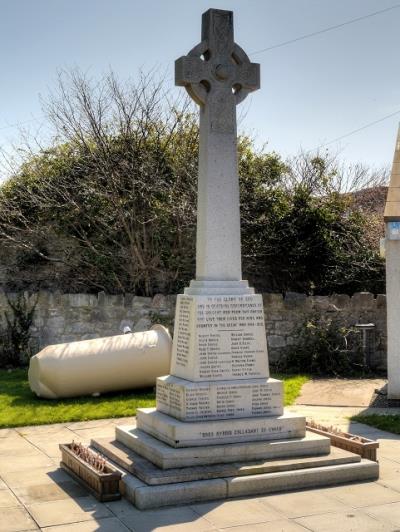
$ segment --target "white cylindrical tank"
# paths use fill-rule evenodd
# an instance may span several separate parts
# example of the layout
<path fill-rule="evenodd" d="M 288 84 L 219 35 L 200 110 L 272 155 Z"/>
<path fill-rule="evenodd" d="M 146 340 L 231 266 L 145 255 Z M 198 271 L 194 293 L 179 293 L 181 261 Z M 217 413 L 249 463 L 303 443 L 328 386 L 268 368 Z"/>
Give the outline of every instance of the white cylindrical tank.
<path fill-rule="evenodd" d="M 154 386 L 158 377 L 169 373 L 172 343 L 171 337 L 167 329 L 160 325 L 155 325 L 148 331 L 48 346 L 31 358 L 28 375 L 31 390 L 40 397 L 47 398 L 63 398 Z"/>

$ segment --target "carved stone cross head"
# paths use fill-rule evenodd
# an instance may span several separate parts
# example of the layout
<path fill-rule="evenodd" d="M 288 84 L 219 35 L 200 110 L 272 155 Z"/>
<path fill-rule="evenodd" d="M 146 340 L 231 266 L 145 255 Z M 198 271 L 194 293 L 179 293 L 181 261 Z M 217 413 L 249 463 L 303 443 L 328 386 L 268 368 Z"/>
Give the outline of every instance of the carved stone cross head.
<path fill-rule="evenodd" d="M 191 97 L 200 105 L 205 105 L 215 96 L 220 102 L 225 98 L 238 104 L 252 91 L 257 90 L 260 86 L 260 71 L 259 64 L 251 63 L 243 49 L 234 42 L 233 25 L 233 12 L 224 10 L 210 9 L 202 15 L 202 41 L 190 51 L 188 55 L 177 59 L 175 63 L 175 83 L 179 86 L 184 86 Z"/>

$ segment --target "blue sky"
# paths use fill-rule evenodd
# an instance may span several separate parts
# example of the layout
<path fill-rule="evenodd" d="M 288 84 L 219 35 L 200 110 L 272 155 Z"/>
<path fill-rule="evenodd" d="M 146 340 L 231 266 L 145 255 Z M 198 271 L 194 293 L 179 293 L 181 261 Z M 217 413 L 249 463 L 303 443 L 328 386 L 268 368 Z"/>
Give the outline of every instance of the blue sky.
<path fill-rule="evenodd" d="M 58 0 L 0 0 L 0 146 L 6 147 L 17 138 L 17 128 L 7 126 L 32 120 L 24 125 L 35 131 L 38 127 L 45 134 L 46 122 L 42 117 L 39 95 L 45 96 L 54 85 L 58 69 L 79 67 L 94 77 L 112 68 L 121 78 L 134 77 L 140 68 L 146 70 L 154 68 L 171 73 L 170 83 L 172 87 L 173 61 L 199 42 L 201 13 L 211 7 L 234 10 L 235 18 L 235 39 L 254 60 L 261 63 L 262 87 L 242 104 L 246 111 L 241 127 L 257 136 L 259 143 L 268 142 L 268 147 L 286 156 L 295 154 L 300 149 L 312 149 L 382 117 L 400 110 L 400 73 L 398 53 L 398 36 L 400 24 L 400 9 L 395 9 L 353 24 L 259 54 L 253 52 L 396 4 L 396 0 L 213 0 Z M 350 162 L 361 161 L 373 166 L 391 164 L 397 128 L 400 117 L 399 114 L 329 146 L 333 151 L 340 149 L 342 158 Z"/>

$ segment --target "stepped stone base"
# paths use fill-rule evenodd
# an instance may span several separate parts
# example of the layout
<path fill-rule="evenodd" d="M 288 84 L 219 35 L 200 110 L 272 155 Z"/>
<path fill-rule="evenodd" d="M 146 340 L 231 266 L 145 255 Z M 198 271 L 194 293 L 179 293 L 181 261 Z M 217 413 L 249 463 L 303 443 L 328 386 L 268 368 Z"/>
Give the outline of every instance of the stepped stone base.
<path fill-rule="evenodd" d="M 289 438 L 303 438 L 305 434 L 305 417 L 294 414 L 286 414 L 276 417 L 257 417 L 211 421 L 191 422 L 183 422 L 160 412 L 153 408 L 146 408 L 137 410 L 137 428 L 174 447 L 189 447 L 255 441 L 265 441 Z"/>
<path fill-rule="evenodd" d="M 239 496 L 257 495 L 308 488 L 309 489 L 360 481 L 375 481 L 379 475 L 379 468 L 378 463 L 363 459 L 359 462 L 310 468 L 293 471 L 287 471 L 239 477 L 232 477 L 165 484 L 161 485 L 149 485 L 119 467 L 123 474 L 120 488 L 122 495 L 139 509 L 144 510 L 177 505 L 198 503 L 203 501 L 222 500 Z"/>
<path fill-rule="evenodd" d="M 200 466 L 212 466 L 237 462 L 280 459 L 294 457 L 298 458 L 314 456 L 328 455 L 330 451 L 330 439 L 308 431 L 305 437 L 276 441 L 246 442 L 230 444 L 195 447 L 177 448 L 172 447 L 133 426 L 118 426 L 116 430 L 116 441 L 162 469 L 181 468 L 191 469 Z"/>
<path fill-rule="evenodd" d="M 169 484 L 179 482 L 186 482 L 216 478 L 245 476 L 318 467 L 360 462 L 360 456 L 333 447 L 330 453 L 320 456 L 281 458 L 273 458 L 253 461 L 233 462 L 233 463 L 174 468 L 165 470 L 158 467 L 124 445 L 112 438 L 91 440 L 91 446 L 105 455 L 115 463 L 147 484 L 154 485 Z"/>
<path fill-rule="evenodd" d="M 193 382 L 170 375 L 157 378 L 157 410 L 182 421 L 199 421 L 250 417 L 273 416 L 283 416 L 283 382 L 273 378 L 251 379 L 245 379 L 237 381 L 215 381 Z"/>

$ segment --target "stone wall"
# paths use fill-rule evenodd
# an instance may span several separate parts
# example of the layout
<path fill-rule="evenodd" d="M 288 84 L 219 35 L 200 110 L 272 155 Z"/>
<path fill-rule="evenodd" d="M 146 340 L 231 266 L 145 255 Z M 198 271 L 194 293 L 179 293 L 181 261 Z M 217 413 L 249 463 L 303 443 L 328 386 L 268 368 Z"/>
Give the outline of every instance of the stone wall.
<path fill-rule="evenodd" d="M 102 292 L 97 295 L 52 293 L 42 291 L 35 295 L 38 299 L 32 331 L 32 335 L 35 347 L 39 350 L 46 345 L 120 334 L 124 326 L 129 326 L 134 332 L 148 329 L 152 323 L 158 322 L 171 327 L 174 315 L 176 296 L 166 296 L 159 294 L 152 298 L 127 295 L 108 295 Z M 308 296 L 296 293 L 287 293 L 285 297 L 279 294 L 263 294 L 270 362 L 278 360 L 286 346 L 295 344 L 297 331 L 300 325 L 311 315 L 316 313 L 336 317 L 345 325 L 352 326 L 358 323 L 372 323 L 376 324 L 375 339 L 375 356 L 373 362 L 376 367 L 384 368 L 386 364 L 386 296 L 367 293 L 357 293 L 350 297 L 346 295 L 320 296 Z M 0 316 L 7 308 L 7 302 L 4 293 L 0 293 Z"/>

